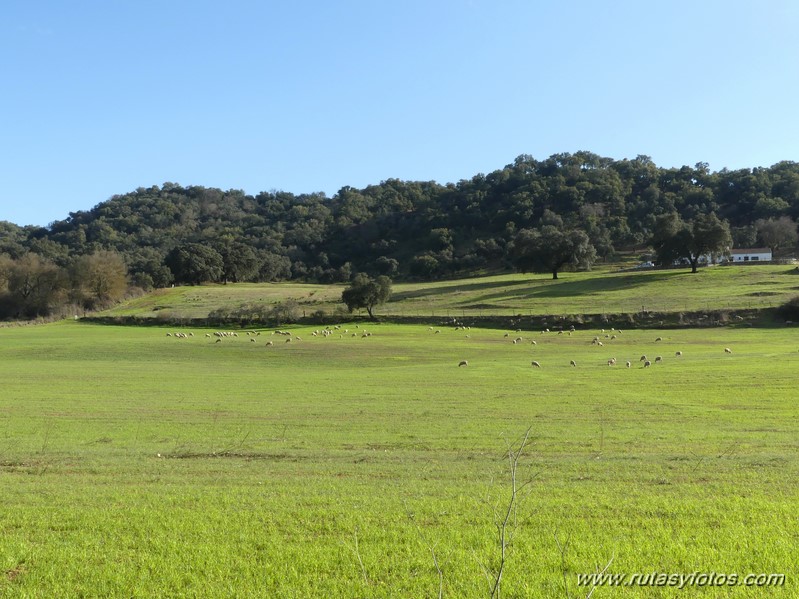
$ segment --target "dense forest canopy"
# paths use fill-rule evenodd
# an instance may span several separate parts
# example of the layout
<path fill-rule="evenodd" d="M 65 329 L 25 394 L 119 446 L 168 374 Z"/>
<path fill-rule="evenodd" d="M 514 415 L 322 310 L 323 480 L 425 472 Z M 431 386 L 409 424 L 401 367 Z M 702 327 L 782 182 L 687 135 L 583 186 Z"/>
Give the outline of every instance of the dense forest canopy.
<path fill-rule="evenodd" d="M 305 279 L 326 282 L 347 281 L 357 272 L 401 278 L 427 278 L 506 269 L 537 261 L 521 256 L 534 241 L 558 230 L 584 232 L 598 260 L 609 260 L 618 250 L 642 249 L 650 244 L 659 218 L 669 214 L 688 224 L 701 215 L 716 214 L 728 227 L 735 247 L 770 244 L 783 253 L 794 251 L 799 204 L 799 163 L 784 161 L 769 167 L 711 172 L 705 163 L 677 168 L 660 168 L 647 156 L 615 161 L 589 152 L 557 154 L 540 161 L 523 154 L 502 169 L 447 185 L 391 179 L 360 189 L 345 186 L 330 198 L 321 193 L 297 195 L 282 191 L 263 192 L 254 196 L 238 191 L 168 183 L 117 195 L 87 211 L 74 212 L 44 228 L 0 222 L 0 254 L 13 261 L 30 253 L 62 269 L 74 269 L 76 259 L 106 251 L 121 255 L 132 283 L 144 288 L 182 282 Z M 783 227 L 787 232 L 775 243 L 773 235 Z"/>

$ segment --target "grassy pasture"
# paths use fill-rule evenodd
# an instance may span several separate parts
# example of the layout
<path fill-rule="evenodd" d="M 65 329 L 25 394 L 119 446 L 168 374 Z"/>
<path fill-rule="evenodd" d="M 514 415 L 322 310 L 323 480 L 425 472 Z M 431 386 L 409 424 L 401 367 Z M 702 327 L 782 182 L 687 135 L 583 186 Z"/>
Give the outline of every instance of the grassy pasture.
<path fill-rule="evenodd" d="M 198 328 L 189 340 L 165 336 L 170 329 L 97 326 L 69 322 L 0 330 L 0 597 L 229 597 L 437 597 L 439 581 L 429 548 L 433 546 L 442 571 L 444 597 L 486 597 L 489 589 L 481 567 L 494 568 L 498 555 L 493 512 L 507 506 L 510 489 L 504 450 L 530 427 L 531 443 L 520 461 L 519 480 L 530 482 L 518 507 L 516 532 L 503 580 L 504 597 L 585 597 L 590 589 L 577 589 L 575 576 L 612 562 L 611 572 L 775 572 L 789 575 L 783 589 L 697 588 L 681 591 L 690 597 L 795 597 L 799 522 L 799 420 L 795 403 L 799 342 L 793 329 L 715 329 L 624 332 L 612 341 L 595 329 L 562 335 L 525 332 L 517 345 L 497 330 L 431 331 L 425 326 L 366 325 L 342 337 L 314 338 L 309 327 L 291 329 L 302 341 L 262 333 L 253 344 L 245 334 L 217 343 Z M 597 588 L 593 597 L 674 597 L 674 588 Z M 664 362 L 643 369 L 638 357 L 662 355 Z M 590 344 L 598 334 L 605 347 Z"/>
<path fill-rule="evenodd" d="M 643 309 L 653 312 L 672 312 L 720 309 L 751 309 L 777 306 L 799 293 L 799 273 L 793 265 L 707 267 L 692 275 L 688 270 L 662 270 L 624 271 L 601 269 L 590 272 L 563 273 L 558 281 L 553 281 L 549 275 L 516 274 L 437 282 L 395 284 L 393 296 L 388 304 L 378 309 L 378 313 L 413 316 L 478 315 L 635 313 Z M 169 316 L 204 318 L 212 310 L 221 306 L 235 307 L 243 303 L 256 302 L 274 303 L 294 298 L 309 315 L 318 309 L 332 312 L 339 306 L 343 285 L 279 284 L 208 285 L 159 290 L 154 293 L 125 303 L 109 311 L 109 315 Z"/>

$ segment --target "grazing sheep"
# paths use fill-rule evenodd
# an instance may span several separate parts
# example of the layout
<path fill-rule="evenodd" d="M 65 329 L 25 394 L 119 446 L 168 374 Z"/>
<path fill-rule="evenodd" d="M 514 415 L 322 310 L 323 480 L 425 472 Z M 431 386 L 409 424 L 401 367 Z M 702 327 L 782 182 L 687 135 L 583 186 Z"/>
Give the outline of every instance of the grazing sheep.
<path fill-rule="evenodd" d="M 649 367 L 651 366 L 651 362 L 648 360 L 644 362 L 644 368 Z"/>
<path fill-rule="evenodd" d="M 464 360 L 461 360 L 458 365 L 459 367 L 464 366 L 468 366 L 468 361 Z"/>
<path fill-rule="evenodd" d="M 515 342 L 521 342 L 523 340 L 522 337 L 517 337 L 515 340 Z"/>
<path fill-rule="evenodd" d="M 216 343 L 220 343 L 221 341 L 221 339 L 218 339 L 214 342 Z"/>
<path fill-rule="evenodd" d="M 254 343 L 257 341 L 254 339 L 250 339 L 251 342 Z"/>
<path fill-rule="evenodd" d="M 285 342 L 285 343 L 289 343 L 293 340 L 291 338 L 287 338 Z"/>
<path fill-rule="evenodd" d="M 662 356 L 658 356 L 655 358 L 655 362 L 662 362 L 663 360 Z"/>
<path fill-rule="evenodd" d="M 724 349 L 725 353 L 731 354 L 732 352 L 733 351 L 729 348 L 726 348 Z"/>
<path fill-rule="evenodd" d="M 206 333 L 205 336 L 206 338 L 210 338 L 211 336 L 211 334 L 210 333 Z"/>
<path fill-rule="evenodd" d="M 659 342 L 663 340 L 662 337 L 658 337 L 654 340 L 657 342 Z"/>
<path fill-rule="evenodd" d="M 614 366 L 616 363 L 616 359 L 614 358 L 612 358 L 607 361 L 608 366 Z"/>
<path fill-rule="evenodd" d="M 614 340 L 618 337 L 615 334 L 610 337 L 611 340 Z"/>
<path fill-rule="evenodd" d="M 537 345 L 537 342 L 534 340 L 532 340 L 531 343 L 531 345 Z"/>
<path fill-rule="evenodd" d="M 541 367 L 540 363 L 536 361 L 533 361 L 532 360 L 531 365 L 538 368 L 542 368 Z"/>
<path fill-rule="evenodd" d="M 598 341 L 597 344 L 598 346 L 602 347 L 604 344 L 600 341 Z"/>
<path fill-rule="evenodd" d="M 509 333 L 505 333 L 503 336 L 503 338 L 507 338 L 509 337 Z"/>
<path fill-rule="evenodd" d="M 676 351 L 675 354 L 675 356 L 679 357 L 683 355 L 682 351 Z"/>
<path fill-rule="evenodd" d="M 274 345 L 273 341 L 268 341 L 266 344 L 266 346 L 272 346 Z"/>
<path fill-rule="evenodd" d="M 642 355 L 639 360 L 640 361 L 646 361 L 647 359 L 646 355 Z"/>
<path fill-rule="evenodd" d="M 570 366 L 575 367 L 576 367 L 576 362 L 573 360 L 570 361 Z"/>
<path fill-rule="evenodd" d="M 626 362 L 626 367 L 629 368 L 631 368 L 631 362 L 629 361 Z"/>
<path fill-rule="evenodd" d="M 440 332 L 440 330 L 435 330 L 434 334 L 439 334 Z"/>
<path fill-rule="evenodd" d="M 167 331 L 166 335 L 167 337 L 171 337 L 172 336 L 170 332 L 169 334 Z"/>

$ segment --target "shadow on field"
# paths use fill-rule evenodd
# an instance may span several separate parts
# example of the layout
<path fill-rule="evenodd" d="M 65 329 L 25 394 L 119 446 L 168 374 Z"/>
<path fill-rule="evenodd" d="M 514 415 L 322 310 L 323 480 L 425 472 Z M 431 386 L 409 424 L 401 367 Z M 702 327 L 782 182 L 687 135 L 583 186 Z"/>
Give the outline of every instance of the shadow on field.
<path fill-rule="evenodd" d="M 539 298 L 560 298 L 631 289 L 640 286 L 657 282 L 672 280 L 678 277 L 693 274 L 687 271 L 672 271 L 659 273 L 609 275 L 583 280 L 570 281 L 562 279 L 545 281 L 534 287 L 532 282 L 521 283 L 526 287 L 514 293 L 500 292 L 488 294 L 467 300 L 471 303 L 478 299 L 483 302 L 502 299 L 512 301 Z"/>
<path fill-rule="evenodd" d="M 524 286 L 530 285 L 530 281 L 509 281 L 505 282 L 493 282 L 471 283 L 453 286 L 451 285 L 431 287 L 410 291 L 398 292 L 393 293 L 391 299 L 392 302 L 431 296 L 438 295 L 444 295 L 449 293 L 466 292 L 472 292 L 487 289 L 493 289 Z"/>

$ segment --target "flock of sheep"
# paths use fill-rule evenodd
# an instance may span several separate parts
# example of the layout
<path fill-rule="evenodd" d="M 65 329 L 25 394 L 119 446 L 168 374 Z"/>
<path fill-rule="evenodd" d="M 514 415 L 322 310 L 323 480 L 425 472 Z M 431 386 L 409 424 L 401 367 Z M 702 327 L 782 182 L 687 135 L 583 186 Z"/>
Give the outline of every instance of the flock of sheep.
<path fill-rule="evenodd" d="M 614 328 L 607 332 L 603 328 L 600 332 L 604 337 L 604 343 L 600 336 L 594 336 L 590 343 L 599 347 L 604 347 L 606 342 L 612 341 L 618 339 L 623 332 Z M 645 355 L 641 355 L 638 361 L 644 369 L 650 367 L 654 364 L 661 363 L 665 360 L 662 355 L 658 355 L 652 360 Z M 518 334 L 522 333 L 522 329 L 515 329 L 516 336 L 511 339 L 511 343 L 515 345 L 525 342 L 525 338 Z M 558 335 L 566 335 L 571 336 L 577 332 L 573 326 L 567 331 L 560 330 L 555 333 Z M 611 367 L 616 366 L 618 362 L 614 356 L 606 360 L 607 365 Z M 537 368 L 542 368 L 541 363 L 537 360 L 531 360 L 531 366 Z M 462 360 L 458 363 L 458 367 L 469 366 L 468 360 Z M 543 329 L 540 335 L 555 334 L 549 329 Z M 682 357 L 684 353 L 680 350 L 676 350 L 674 354 L 676 358 Z M 577 362 L 573 359 L 568 362 L 570 367 L 577 368 Z M 630 360 L 626 360 L 625 363 L 626 368 L 631 368 L 634 363 Z M 533 339 L 527 339 L 530 345 L 537 345 L 537 341 Z M 503 338 L 508 339 L 514 334 L 512 333 L 505 333 Z M 724 348 L 725 354 L 732 354 L 731 348 Z M 663 341 L 663 337 L 656 337 L 654 341 L 657 343 Z M 441 333 L 441 329 L 429 329 L 436 334 Z M 454 330 L 468 329 L 468 327 L 456 326 Z"/>
<path fill-rule="evenodd" d="M 337 334 L 340 339 L 346 336 L 366 338 L 373 334 L 355 324 L 353 332 L 346 328 L 342 329 L 342 325 L 329 326 L 311 331 L 311 336 L 317 338 L 327 338 Z M 619 338 L 623 331 L 615 329 L 608 331 L 601 329 L 600 334 L 593 337 L 590 344 L 600 347 Z M 516 329 L 514 333 L 504 333 L 503 339 L 510 339 L 512 344 L 517 345 L 526 341 L 534 347 L 538 344 L 536 340 L 522 337 L 522 329 Z M 271 336 L 278 336 L 285 337 L 285 343 L 302 341 L 301 337 L 295 333 L 285 330 L 277 329 L 271 332 Z M 239 337 L 239 333 L 231 331 L 218 331 L 211 333 L 204 333 L 206 338 L 216 337 L 215 343 L 220 343 L 223 339 Z M 643 369 L 664 361 L 663 356 L 657 354 L 652 361 L 645 355 L 641 355 L 637 362 L 642 364 Z M 571 336 L 578 333 L 573 326 L 568 330 L 551 331 L 545 328 L 539 333 L 542 335 L 566 335 Z M 192 332 L 167 332 L 165 336 L 179 339 L 187 339 L 195 336 Z M 241 335 L 246 335 L 252 343 L 257 343 L 256 338 L 262 334 L 259 330 L 241 331 Z M 470 331 L 471 327 L 466 326 L 453 320 L 454 331 Z M 616 366 L 618 362 L 614 356 L 606 360 L 608 366 L 612 367 Z M 531 366 L 535 368 L 542 368 L 542 364 L 537 360 L 531 360 Z M 436 335 L 441 333 L 441 328 L 428 327 L 429 331 Z M 464 359 L 458 362 L 458 367 L 464 367 L 469 365 L 469 361 Z M 578 367 L 577 361 L 573 359 L 568 362 L 570 367 Z M 630 360 L 625 360 L 626 368 L 631 368 L 634 363 Z M 678 350 L 673 354 L 677 358 L 683 357 L 683 352 Z M 270 340 L 265 343 L 266 347 L 274 346 L 274 341 Z M 728 347 L 723 349 L 726 354 L 732 354 L 732 350 Z M 656 337 L 654 343 L 663 342 L 663 337 Z M 466 338 L 472 337 L 467 333 Z"/>

